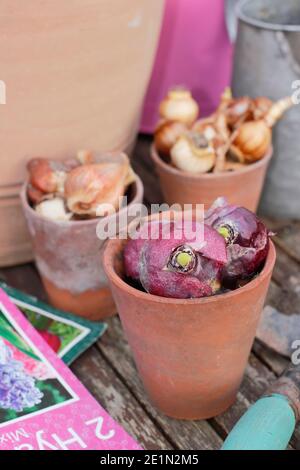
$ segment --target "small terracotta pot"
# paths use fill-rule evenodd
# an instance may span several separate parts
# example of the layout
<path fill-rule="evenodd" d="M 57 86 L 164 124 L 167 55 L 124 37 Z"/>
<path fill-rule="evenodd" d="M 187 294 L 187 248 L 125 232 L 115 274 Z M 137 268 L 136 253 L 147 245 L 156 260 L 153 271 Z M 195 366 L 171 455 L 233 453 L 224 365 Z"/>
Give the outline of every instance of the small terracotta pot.
<path fill-rule="evenodd" d="M 169 205 L 176 204 L 203 204 L 207 210 L 217 198 L 221 196 L 225 197 L 230 204 L 236 204 L 245 207 L 254 212 L 256 212 L 263 187 L 267 169 L 274 150 L 271 149 L 265 157 L 260 161 L 247 166 L 239 170 L 217 174 L 211 173 L 197 175 L 182 171 L 170 165 L 161 158 L 153 145 L 151 146 L 151 155 L 159 176 L 162 190 L 165 200 Z"/>
<path fill-rule="evenodd" d="M 99 219 L 68 221 L 54 221 L 41 216 L 31 208 L 28 202 L 26 192 L 27 183 L 22 187 L 21 202 L 32 240 L 35 260 L 50 301 L 57 308 L 68 311 L 93 320 L 99 320 L 112 315 L 116 313 L 116 309 L 102 265 L 99 261 L 99 255 L 103 250 L 105 240 L 100 240 L 97 236 L 96 231 Z M 130 205 L 141 203 L 143 198 L 143 185 L 138 176 L 136 181 L 130 188 L 130 203 L 119 211 L 118 215 L 126 220 L 126 213 Z M 113 215 L 101 220 L 108 222 Z"/>
<path fill-rule="evenodd" d="M 268 288 L 276 256 L 274 245 L 270 243 L 270 250 L 264 268 L 258 276 L 245 286 L 229 293 L 200 299 L 173 299 L 150 295 L 131 286 L 124 281 L 122 251 L 126 241 L 116 239 L 109 241 L 104 252 L 103 263 L 123 325 L 141 377 L 151 400 L 155 406 L 165 414 L 178 419 L 207 419 L 224 412 L 235 400 L 245 369 Z"/>

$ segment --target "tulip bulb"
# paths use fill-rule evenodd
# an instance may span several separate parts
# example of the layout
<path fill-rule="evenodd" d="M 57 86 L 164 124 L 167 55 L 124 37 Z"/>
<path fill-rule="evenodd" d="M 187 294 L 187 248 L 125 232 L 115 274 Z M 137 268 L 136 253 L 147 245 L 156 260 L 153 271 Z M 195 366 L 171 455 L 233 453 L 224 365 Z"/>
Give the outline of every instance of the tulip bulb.
<path fill-rule="evenodd" d="M 59 198 L 54 198 L 52 199 L 43 201 L 37 205 L 35 209 L 38 214 L 46 218 L 54 220 L 63 221 L 67 221 L 71 219 L 72 213 L 66 211 L 65 206 L 63 199 Z"/>
<path fill-rule="evenodd" d="M 119 208 L 119 198 L 124 195 L 127 186 L 135 180 L 135 176 L 130 166 L 128 158 L 124 153 L 120 155 L 104 159 L 102 164 L 98 158 L 96 163 L 88 164 L 80 166 L 72 170 L 68 175 L 65 184 L 65 195 L 68 209 L 72 212 L 79 215 L 100 216 L 107 215 L 115 210 Z"/>
<path fill-rule="evenodd" d="M 161 102 L 159 109 L 159 113 L 162 118 L 168 120 L 174 121 L 178 121 L 182 122 L 188 126 L 191 126 L 195 121 L 199 113 L 199 108 L 197 102 L 193 99 L 190 91 L 186 89 L 182 88 L 176 88 L 169 91 L 166 98 Z"/>
<path fill-rule="evenodd" d="M 174 145 L 171 150 L 171 160 L 174 165 L 181 170 L 193 173 L 205 173 L 211 170 L 215 164 L 216 156 L 215 149 L 211 146 L 203 135 L 193 132 L 186 136 L 181 136 Z"/>
<path fill-rule="evenodd" d="M 185 124 L 181 122 L 177 121 L 164 121 L 159 124 L 155 131 L 154 136 L 154 140 L 156 149 L 160 154 L 168 156 L 170 155 L 170 151 L 179 136 L 184 134 L 187 132 L 187 128 Z"/>
<path fill-rule="evenodd" d="M 66 177 L 66 173 L 62 164 L 58 162 L 48 160 L 48 159 L 39 158 L 35 158 L 30 160 L 27 166 L 29 173 L 29 181 L 32 186 L 38 190 L 44 193 L 63 193 L 64 188 L 64 184 Z"/>

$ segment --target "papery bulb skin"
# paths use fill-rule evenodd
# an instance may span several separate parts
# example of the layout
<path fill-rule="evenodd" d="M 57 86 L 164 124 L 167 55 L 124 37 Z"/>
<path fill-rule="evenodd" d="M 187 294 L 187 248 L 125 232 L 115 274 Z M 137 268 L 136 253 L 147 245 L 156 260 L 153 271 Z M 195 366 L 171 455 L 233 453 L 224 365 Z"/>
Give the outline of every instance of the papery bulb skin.
<path fill-rule="evenodd" d="M 225 283 L 233 283 L 239 280 L 249 278 L 258 272 L 267 256 L 269 248 L 269 240 L 270 234 L 268 230 L 255 214 L 245 208 L 236 206 L 228 205 L 225 200 L 220 199 L 206 214 L 205 222 L 209 224 L 223 236 L 227 245 L 228 262 L 223 270 L 223 279 Z"/>
<path fill-rule="evenodd" d="M 164 297 L 185 299 L 190 298 L 198 298 L 212 295 L 217 292 L 220 287 L 220 281 L 222 269 L 227 260 L 225 240 L 215 230 L 197 222 L 187 221 L 182 222 L 176 221 L 168 224 L 160 222 L 156 224 L 156 238 L 132 240 L 127 243 L 124 253 L 125 270 L 128 275 L 139 281 L 148 293 Z"/>
<path fill-rule="evenodd" d="M 123 196 L 128 185 L 134 181 L 135 176 L 130 166 L 128 157 L 124 153 L 114 157 L 104 158 L 102 162 L 99 157 L 95 163 L 81 165 L 70 171 L 67 176 L 64 189 L 67 206 L 70 211 L 78 215 L 99 216 L 109 215 L 119 208 L 119 198 Z"/>

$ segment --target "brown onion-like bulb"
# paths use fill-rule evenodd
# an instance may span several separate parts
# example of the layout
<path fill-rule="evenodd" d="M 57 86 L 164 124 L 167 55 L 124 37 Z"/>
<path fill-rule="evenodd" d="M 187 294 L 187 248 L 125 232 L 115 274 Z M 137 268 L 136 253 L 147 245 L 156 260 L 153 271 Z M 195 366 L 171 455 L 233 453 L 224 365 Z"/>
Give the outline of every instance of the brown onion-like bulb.
<path fill-rule="evenodd" d="M 271 129 L 267 125 L 263 119 L 258 121 L 252 121 L 246 122 L 241 125 L 237 131 L 237 135 L 233 143 L 232 149 L 234 154 L 238 153 L 244 157 L 244 161 L 249 163 L 257 161 L 264 157 L 270 148 L 271 146 L 272 136 Z M 243 160 L 239 157 L 240 161 Z"/>
<path fill-rule="evenodd" d="M 107 215 L 117 209 L 119 209 L 119 198 L 124 195 L 127 186 L 135 180 L 135 176 L 130 166 L 128 157 L 124 154 L 118 155 L 104 156 L 101 163 L 101 158 L 97 158 L 97 163 L 88 164 L 80 166 L 72 170 L 68 175 L 65 184 L 65 195 L 68 209 L 72 212 L 79 215 L 100 216 Z"/>
<path fill-rule="evenodd" d="M 184 134 L 187 132 L 187 128 L 185 124 L 181 122 L 177 121 L 162 121 L 157 127 L 154 133 L 154 137 L 155 147 L 158 152 L 163 155 L 168 156 L 170 155 L 170 151 L 172 147 L 175 143 L 179 136 Z"/>
<path fill-rule="evenodd" d="M 178 121 L 182 122 L 188 126 L 191 126 L 195 121 L 199 113 L 199 107 L 197 103 L 193 98 L 190 91 L 184 88 L 174 88 L 169 91 L 166 97 L 161 103 L 159 109 L 159 113 L 162 118 L 168 120 L 174 121 Z"/>

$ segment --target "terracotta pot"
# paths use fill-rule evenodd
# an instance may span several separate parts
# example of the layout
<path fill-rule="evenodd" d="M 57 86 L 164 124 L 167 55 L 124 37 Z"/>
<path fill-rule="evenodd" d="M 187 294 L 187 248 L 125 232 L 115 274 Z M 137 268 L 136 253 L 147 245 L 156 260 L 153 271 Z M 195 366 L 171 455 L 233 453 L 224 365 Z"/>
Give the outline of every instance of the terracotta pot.
<path fill-rule="evenodd" d="M 199 204 L 203 203 L 207 210 L 220 195 L 226 197 L 229 203 L 243 206 L 254 212 L 256 212 L 262 191 L 267 169 L 272 155 L 272 148 L 269 152 L 263 159 L 242 169 L 236 171 L 217 174 L 210 173 L 197 175 L 181 171 L 167 163 L 159 156 L 153 144 L 151 148 L 151 155 L 160 179 L 162 191 L 166 202 L 170 205 L 177 203 L 182 206 L 185 204 Z"/>
<path fill-rule="evenodd" d="M 31 261 L 33 257 L 32 248 L 26 225 L 26 222 L 21 209 L 19 198 L 20 188 L 16 195 L 13 194 L 8 197 L 0 197 L 0 220 L 2 220 L 0 234 L 0 266 L 5 267 L 13 265 L 17 263 L 21 260 L 25 262 Z"/>
<path fill-rule="evenodd" d="M 103 260 L 104 268 L 108 278 L 123 326 L 133 353 L 137 367 L 145 387 L 153 404 L 165 414 L 178 419 L 207 419 L 224 412 L 235 400 L 245 369 L 268 288 L 276 256 L 275 249 L 272 243 L 264 268 L 258 276 L 242 288 L 225 294 L 199 299 L 173 299 L 150 295 L 131 286 L 124 281 L 123 272 L 122 249 L 126 241 L 117 239 L 109 241 L 104 252 Z"/>
<path fill-rule="evenodd" d="M 2 0 L 0 22 L 0 59 L 1 67 L 0 80 L 6 84 L 6 105 L 0 105 L 0 134 L 1 148 L 0 171 L 0 193 L 2 188 L 23 183 L 25 175 L 25 164 L 31 156 L 39 156 L 61 159 L 74 154 L 83 147 L 98 153 L 115 150 L 128 152 L 134 142 L 140 118 L 140 112 L 156 49 L 164 4 L 164 0 L 76 0 L 72 1 L 50 0 L 31 0 L 15 3 L 10 0 Z M 15 217 L 7 220 L 5 211 L 0 210 L 0 225 L 11 225 L 10 230 L 20 234 L 15 236 L 14 244 L 6 245 L 6 255 L 16 262 L 23 262 L 28 258 L 21 255 L 23 245 L 29 242 L 29 236 L 24 224 L 21 228 Z M 0 257 L 4 254 L 0 244 Z"/>
<path fill-rule="evenodd" d="M 21 202 L 32 240 L 35 260 L 46 291 L 52 304 L 59 309 L 66 310 L 93 320 L 99 320 L 114 314 L 116 310 L 103 268 L 98 255 L 102 252 L 105 242 L 97 237 L 96 232 L 99 219 L 68 221 L 54 221 L 41 216 L 35 211 L 31 207 L 28 203 L 25 183 L 21 193 Z M 143 198 L 143 185 L 138 176 L 136 182 L 131 185 L 129 196 L 131 200 L 127 207 L 136 203 L 141 203 Z M 118 213 L 120 217 L 125 216 L 128 208 L 124 207 Z M 113 216 L 102 219 L 108 222 Z"/>

